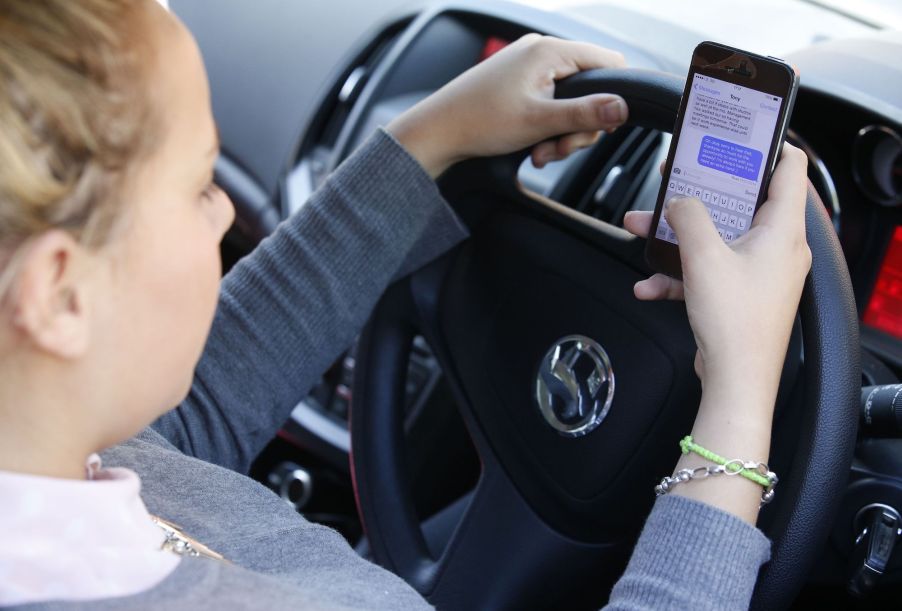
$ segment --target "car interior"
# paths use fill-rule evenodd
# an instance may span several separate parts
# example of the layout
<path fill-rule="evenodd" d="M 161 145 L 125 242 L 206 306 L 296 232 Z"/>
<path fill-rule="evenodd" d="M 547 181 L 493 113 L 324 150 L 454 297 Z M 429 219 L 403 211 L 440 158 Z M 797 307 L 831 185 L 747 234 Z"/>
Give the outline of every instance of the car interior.
<path fill-rule="evenodd" d="M 781 57 L 802 76 L 787 137 L 809 157 L 806 223 L 813 262 L 788 350 L 775 415 L 770 466 L 782 477 L 776 499 L 762 509 L 759 526 L 773 542 L 772 559 L 762 569 L 752 601 L 753 609 L 899 608 L 902 594 L 902 175 L 902 8 L 880 0 L 853 5 L 814 0 L 770 0 L 753 4 L 686 2 L 441 0 L 412 4 L 396 0 L 323 3 L 170 0 L 169 6 L 196 35 L 207 67 L 222 146 L 215 179 L 235 203 L 237 216 L 221 247 L 226 271 L 302 206 L 317 186 L 375 130 L 468 69 L 528 32 L 593 43 L 622 52 L 630 68 L 584 72 L 557 84 L 558 98 L 605 92 L 623 95 L 631 111 L 627 124 L 566 159 L 537 170 L 523 153 L 459 163 L 438 179 L 442 193 L 471 232 L 464 244 L 389 287 L 359 338 L 329 369 L 254 463 L 250 473 L 311 521 L 334 527 L 362 555 L 403 577 L 438 608 L 600 608 L 622 571 L 655 497 L 653 487 L 674 465 L 678 440 L 690 429 L 701 391 L 693 366 L 695 345 L 682 303 L 637 303 L 631 285 L 649 274 L 641 240 L 621 229 L 627 210 L 653 210 L 693 47 L 706 39 Z M 565 436 L 547 426 L 536 398 L 537 373 L 550 346 L 573 333 L 594 339 L 610 356 L 612 402 L 602 424 L 583 436 Z"/>

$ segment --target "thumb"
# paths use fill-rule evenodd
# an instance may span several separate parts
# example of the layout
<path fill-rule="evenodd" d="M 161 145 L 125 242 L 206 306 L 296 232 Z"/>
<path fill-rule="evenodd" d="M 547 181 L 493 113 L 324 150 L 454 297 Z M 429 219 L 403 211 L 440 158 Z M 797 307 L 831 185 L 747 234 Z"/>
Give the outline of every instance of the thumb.
<path fill-rule="evenodd" d="M 684 266 L 695 258 L 704 257 L 715 254 L 720 248 L 727 248 L 717 232 L 706 207 L 696 198 L 676 197 L 667 202 L 666 218 L 678 238 L 681 257 Z"/>
<path fill-rule="evenodd" d="M 628 116 L 628 109 L 625 101 L 619 96 L 611 94 L 596 94 L 577 98 L 548 100 L 543 101 L 543 113 L 547 119 L 549 127 L 556 132 L 548 136 L 567 134 L 577 132 L 584 132 L 613 129 L 624 123 Z"/>

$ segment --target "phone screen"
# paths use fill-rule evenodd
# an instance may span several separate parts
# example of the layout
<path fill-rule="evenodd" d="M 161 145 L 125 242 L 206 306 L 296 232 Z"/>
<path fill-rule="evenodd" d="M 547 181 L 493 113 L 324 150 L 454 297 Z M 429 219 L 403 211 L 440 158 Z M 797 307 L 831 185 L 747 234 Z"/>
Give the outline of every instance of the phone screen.
<path fill-rule="evenodd" d="M 748 231 L 766 169 L 766 163 L 780 114 L 782 97 L 696 73 L 689 94 L 665 194 L 664 202 L 675 196 L 694 196 L 704 203 L 721 237 L 729 243 Z M 655 231 L 656 238 L 678 245 L 678 241 L 662 213 Z"/>

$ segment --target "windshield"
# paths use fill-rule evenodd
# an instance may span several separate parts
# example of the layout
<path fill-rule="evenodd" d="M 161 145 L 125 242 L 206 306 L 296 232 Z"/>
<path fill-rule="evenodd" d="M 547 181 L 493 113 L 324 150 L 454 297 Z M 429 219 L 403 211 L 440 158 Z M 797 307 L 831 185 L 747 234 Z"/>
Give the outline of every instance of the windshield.
<path fill-rule="evenodd" d="M 902 4 L 897 0 L 859 0 L 852 2 L 845 0 L 802 0 L 813 4 L 822 6 L 828 9 L 877 27 L 895 29 L 902 29 Z"/>
<path fill-rule="evenodd" d="M 736 2 L 734 7 L 729 1 L 707 0 L 689 0 L 665 1 L 648 0 L 638 3 L 631 0 L 519 0 L 523 3 L 530 4 L 548 10 L 553 10 L 565 7 L 610 5 L 634 9 L 639 12 L 645 12 L 664 17 L 678 14 L 686 10 L 697 13 L 699 9 L 713 14 L 722 13 L 725 6 L 729 12 L 736 13 L 737 8 L 749 8 L 748 2 Z M 777 0 L 776 4 L 783 3 L 798 3 L 807 4 L 874 28 L 884 28 L 902 30 L 902 2 L 897 0 L 819 0 Z M 779 8 L 770 2 L 765 6 L 755 5 L 755 10 L 760 13 L 772 8 Z"/>
<path fill-rule="evenodd" d="M 884 19 L 900 19 L 902 12 L 899 0 L 770 0 L 740 1 L 732 0 L 598 0 L 517 0 L 521 3 L 552 11 L 564 10 L 571 16 L 584 19 L 596 26 L 619 34 L 642 32 L 641 38 L 631 40 L 635 45 L 654 50 L 656 54 L 675 63 L 672 69 L 687 64 L 693 48 L 703 40 L 713 40 L 760 54 L 784 57 L 793 52 L 827 40 L 867 37 L 891 25 L 877 25 L 874 17 L 858 17 L 858 11 L 877 14 L 875 7 L 883 9 Z"/>

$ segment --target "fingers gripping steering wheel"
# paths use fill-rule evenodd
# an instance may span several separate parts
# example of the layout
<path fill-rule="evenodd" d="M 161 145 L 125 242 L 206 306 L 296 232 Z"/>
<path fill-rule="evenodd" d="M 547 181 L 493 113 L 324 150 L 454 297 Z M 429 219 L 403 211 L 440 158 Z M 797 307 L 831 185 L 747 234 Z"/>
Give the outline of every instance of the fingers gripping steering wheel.
<path fill-rule="evenodd" d="M 359 344 L 351 424 L 353 473 L 360 514 L 376 561 L 404 578 L 440 609 L 591 606 L 602 603 L 619 574 L 654 499 L 653 485 L 675 465 L 678 440 L 690 429 L 701 391 L 692 367 L 695 346 L 682 303 L 638 303 L 632 295 L 632 284 L 647 275 L 642 241 L 611 225 L 585 217 L 519 189 L 515 174 L 527 151 L 459 164 L 442 178 L 442 192 L 471 230 L 471 237 L 460 247 L 391 287 L 378 305 Z M 772 559 L 762 570 L 753 599 L 752 608 L 776 609 L 788 606 L 802 585 L 832 521 L 849 471 L 857 426 L 857 399 L 860 383 L 857 314 L 844 257 L 820 199 L 809 184 L 806 221 L 813 262 L 799 308 L 805 361 L 799 370 L 805 393 L 775 422 L 772 467 L 782 476 L 775 501 L 763 510 L 759 524 L 773 541 Z M 421 334 L 435 351 L 482 464 L 481 476 L 462 519 L 440 558 L 430 556 L 415 512 L 404 457 L 404 382 L 412 337 Z M 609 357 L 616 385 L 606 418 L 589 434 L 567 437 L 549 425 L 536 402 L 536 386 L 544 356 L 561 339 L 574 334 L 595 341 Z M 672 75 L 644 70 L 596 70 L 575 75 L 557 85 L 558 98 L 605 92 L 622 95 L 631 110 L 628 124 L 669 132 L 673 126 L 684 81 Z M 777 460 L 780 441 L 788 451 L 786 459 Z"/>

